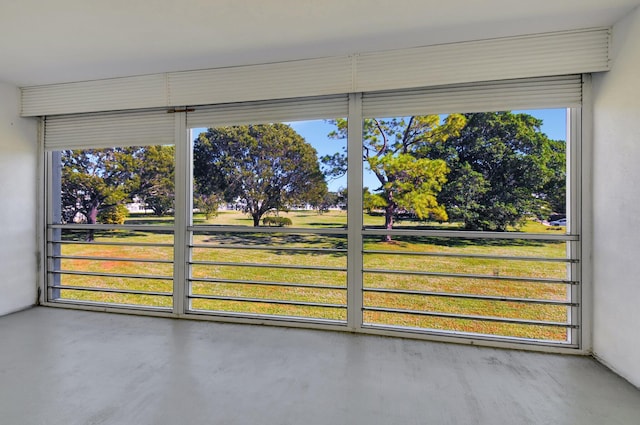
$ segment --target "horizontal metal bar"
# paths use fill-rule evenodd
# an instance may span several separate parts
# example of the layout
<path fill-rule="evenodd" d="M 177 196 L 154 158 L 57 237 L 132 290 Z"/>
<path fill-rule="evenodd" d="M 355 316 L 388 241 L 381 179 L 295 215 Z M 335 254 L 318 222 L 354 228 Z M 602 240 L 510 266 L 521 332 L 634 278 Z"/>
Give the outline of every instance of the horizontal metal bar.
<path fill-rule="evenodd" d="M 172 243 L 159 243 L 137 242 L 113 242 L 91 241 L 75 241 L 55 240 L 51 240 L 47 242 L 50 244 L 71 244 L 84 245 L 107 246 L 115 246 L 148 247 L 166 247 L 173 248 L 174 244 Z"/>
<path fill-rule="evenodd" d="M 196 233 L 270 233 L 304 234 L 312 234 L 325 235 L 323 234 L 347 235 L 347 228 L 302 228 L 280 227 L 262 227 L 240 226 L 189 226 L 187 230 Z"/>
<path fill-rule="evenodd" d="M 172 281 L 174 277 L 170 276 L 142 275 L 130 274 L 121 274 L 107 273 L 93 272 L 83 271 L 61 270 L 51 270 L 47 272 L 52 274 L 71 275 L 76 275 L 89 276 L 102 277 L 125 278 L 145 279 L 160 280 L 167 280 Z"/>
<path fill-rule="evenodd" d="M 492 316 L 485 316 L 467 315 L 448 313 L 444 313 L 401 309 L 397 309 L 377 307 L 363 307 L 363 311 L 371 311 L 391 313 L 402 314 L 409 314 L 436 317 L 449 318 L 467 320 L 493 322 L 538 326 L 560 327 L 567 328 L 578 328 L 578 326 L 569 323 L 527 320 L 507 318 L 503 318 Z"/>
<path fill-rule="evenodd" d="M 580 304 L 563 301 L 549 300 L 495 296 L 450 293 L 426 291 L 406 290 L 402 290 L 383 288 L 369 288 L 365 287 L 362 292 L 383 293 L 406 295 L 431 296 L 436 297 L 455 298 L 476 300 L 489 301 L 511 302 L 533 304 L 553 305 L 573 307 L 579 306 Z"/>
<path fill-rule="evenodd" d="M 187 296 L 191 299 L 203 299 L 212 300 L 229 301 L 272 304 L 291 305 L 309 307 L 336 308 L 346 309 L 347 305 L 337 304 L 303 302 L 283 300 L 265 299 L 254 298 L 234 297 L 203 295 L 191 295 Z"/>
<path fill-rule="evenodd" d="M 488 275 L 466 274 L 431 272 L 404 270 L 369 269 L 363 269 L 363 273 L 388 274 L 418 275 L 423 276 L 446 277 L 475 279 L 498 280 L 518 281 L 527 282 L 535 282 L 555 284 L 577 284 L 578 282 L 568 280 L 545 278 L 526 277 L 516 276 L 500 276 Z"/>
<path fill-rule="evenodd" d="M 144 295 L 155 296 L 165 296 L 170 297 L 174 294 L 170 292 L 159 292 L 147 291 L 133 290 L 110 288 L 89 287 L 79 286 L 57 285 L 48 285 L 48 287 L 53 289 L 68 290 L 99 292 L 117 293 L 124 294 Z"/>
<path fill-rule="evenodd" d="M 311 266 L 281 264 L 253 263 L 226 262 L 204 261 L 191 261 L 187 264 L 194 265 L 223 266 L 247 267 L 266 268 L 291 269 L 306 270 L 338 271 L 347 271 L 346 267 Z"/>
<path fill-rule="evenodd" d="M 579 235 L 561 234 L 547 234 L 515 232 L 498 232 L 439 230 L 409 229 L 379 229 L 365 228 L 362 232 L 362 236 L 381 236 L 388 235 L 422 237 L 445 237 L 473 239 L 517 239 L 532 240 L 555 241 L 575 241 L 579 240 Z"/>
<path fill-rule="evenodd" d="M 281 324 L 284 326 L 292 326 L 296 327 L 300 326 L 308 328 L 310 324 L 312 328 L 328 330 L 326 328 L 315 327 L 312 325 L 326 325 L 331 326 L 330 330 L 343 330 L 346 324 L 346 320 L 332 319 L 325 319 L 313 317 L 293 316 L 290 315 L 249 313 L 218 310 L 191 309 L 186 310 L 187 317 L 190 315 L 196 318 L 204 318 L 213 320 L 230 319 L 234 322 L 263 324 L 268 323 L 276 325 Z"/>
<path fill-rule="evenodd" d="M 137 231 L 152 232 L 156 231 L 167 232 L 174 232 L 174 225 L 135 225 L 125 224 L 121 225 L 109 224 L 49 224 L 48 228 L 52 229 L 75 230 L 118 230 Z"/>
<path fill-rule="evenodd" d="M 53 259 L 67 259 L 82 260 L 105 261 L 130 262 L 150 263 L 169 264 L 173 264 L 173 260 L 158 260 L 152 259 L 130 258 L 108 257 L 86 256 L 82 256 L 56 255 L 47 257 Z"/>
<path fill-rule="evenodd" d="M 289 287 L 298 288 L 323 289 L 340 290 L 346 290 L 347 286 L 318 285 L 282 282 L 262 281 L 256 281 L 240 280 L 228 279 L 206 278 L 189 278 L 188 280 L 191 282 L 220 283 L 237 284 L 242 284 L 264 286 Z"/>
<path fill-rule="evenodd" d="M 515 256 L 485 255 L 487 254 L 470 254 L 454 253 L 432 252 L 408 251 L 365 250 L 363 250 L 363 254 L 373 254 L 396 255 L 423 256 L 445 257 L 468 258 L 490 259 L 503 260 L 531 261 L 540 262 L 552 262 L 577 263 L 578 259 L 561 258 L 539 257 Z"/>
<path fill-rule="evenodd" d="M 218 249 L 229 249 L 252 250 L 277 251 L 291 251 L 328 253 L 346 253 L 348 249 L 326 248 L 316 248 L 294 247 L 286 247 L 262 245 L 255 246 L 253 245 L 239 245 L 221 244 L 217 245 L 209 244 L 193 244 L 188 246 L 191 248 Z"/>
<path fill-rule="evenodd" d="M 117 312 L 127 312 L 127 314 L 136 314 L 131 311 L 145 311 L 139 314 L 147 314 L 155 312 L 164 312 L 171 313 L 173 309 L 170 307 L 164 307 L 135 304 L 100 302 L 85 300 L 79 300 L 59 298 L 47 301 L 53 305 L 58 304 L 65 304 L 74 307 L 66 307 L 69 308 L 73 308 L 76 306 L 99 307 L 99 311 L 114 311 L 117 309 L 122 309 Z"/>
<path fill-rule="evenodd" d="M 468 332 L 429 328 L 420 328 L 408 326 L 389 325 L 374 323 L 363 323 L 362 329 L 366 331 L 369 330 L 374 332 L 366 332 L 380 335 L 395 336 L 419 335 L 430 339 L 435 336 L 437 340 L 444 341 L 438 337 L 449 339 L 453 337 L 459 340 L 468 340 L 470 344 L 475 345 L 477 341 L 490 342 L 492 347 L 507 348 L 522 348 L 523 345 L 538 347 L 542 346 L 570 350 L 563 352 L 575 354 L 575 350 L 578 346 L 565 340 L 551 340 L 488 334 L 477 332 Z M 509 344 L 505 347 L 501 344 Z M 510 344 L 517 344 L 515 347 Z"/>

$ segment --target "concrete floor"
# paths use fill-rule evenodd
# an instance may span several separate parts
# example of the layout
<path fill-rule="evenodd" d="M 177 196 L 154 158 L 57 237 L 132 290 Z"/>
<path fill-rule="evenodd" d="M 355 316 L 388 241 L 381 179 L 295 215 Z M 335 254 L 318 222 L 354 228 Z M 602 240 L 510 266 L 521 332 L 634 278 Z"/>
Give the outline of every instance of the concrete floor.
<path fill-rule="evenodd" d="M 504 350 L 332 332 L 140 317 L 39 307 L 0 318 L 0 425 L 148 424 L 368 424 L 582 424 L 640 424 L 640 391 L 590 358 Z"/>

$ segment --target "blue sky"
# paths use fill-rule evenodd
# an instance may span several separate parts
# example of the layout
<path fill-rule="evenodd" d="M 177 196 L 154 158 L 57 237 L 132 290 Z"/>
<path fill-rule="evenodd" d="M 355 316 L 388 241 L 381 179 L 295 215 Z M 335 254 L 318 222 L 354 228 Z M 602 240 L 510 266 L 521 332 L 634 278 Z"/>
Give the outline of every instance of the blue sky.
<path fill-rule="evenodd" d="M 313 121 L 305 121 L 289 122 L 288 124 L 316 149 L 319 157 L 326 155 L 331 155 L 337 152 L 344 152 L 346 145 L 346 140 L 336 140 L 328 138 L 328 134 L 336 128 L 325 120 L 315 120 Z M 512 112 L 527 113 L 543 120 L 543 124 L 541 130 L 550 138 L 556 140 L 565 140 L 566 136 L 566 109 L 546 109 L 542 110 L 520 110 Z M 373 190 L 379 188 L 379 182 L 372 173 L 367 171 L 365 165 L 365 173 L 363 176 L 363 185 Z M 346 177 L 342 177 L 328 182 L 329 190 L 335 191 L 346 187 Z M 192 140 L 201 131 L 206 131 L 206 129 L 193 129 L 192 136 Z"/>

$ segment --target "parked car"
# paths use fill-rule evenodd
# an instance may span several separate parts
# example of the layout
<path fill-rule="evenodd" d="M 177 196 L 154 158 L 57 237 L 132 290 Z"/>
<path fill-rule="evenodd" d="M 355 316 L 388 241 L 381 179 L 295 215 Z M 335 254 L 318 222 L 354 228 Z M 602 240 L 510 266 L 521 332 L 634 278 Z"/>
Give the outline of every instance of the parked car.
<path fill-rule="evenodd" d="M 548 223 L 552 226 L 566 226 L 567 222 L 566 218 L 561 219 L 557 220 L 555 220 Z"/>

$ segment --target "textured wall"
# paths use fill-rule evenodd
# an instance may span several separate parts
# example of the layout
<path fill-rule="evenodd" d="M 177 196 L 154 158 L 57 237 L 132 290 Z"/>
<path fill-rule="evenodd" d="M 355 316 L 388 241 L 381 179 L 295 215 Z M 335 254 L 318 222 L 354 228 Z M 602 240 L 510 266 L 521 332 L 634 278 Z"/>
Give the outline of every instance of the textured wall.
<path fill-rule="evenodd" d="M 640 388 L 640 7 L 615 25 L 613 30 L 612 71 L 594 78 L 593 229 L 593 282 L 594 286 L 593 345 L 594 354 L 607 365 Z"/>
<path fill-rule="evenodd" d="M 36 208 L 37 120 L 19 118 L 19 90 L 13 86 L 0 83 L 0 316 L 34 304 L 36 297 Z"/>

